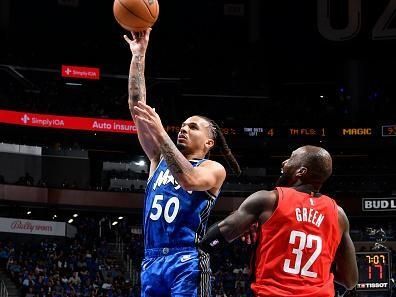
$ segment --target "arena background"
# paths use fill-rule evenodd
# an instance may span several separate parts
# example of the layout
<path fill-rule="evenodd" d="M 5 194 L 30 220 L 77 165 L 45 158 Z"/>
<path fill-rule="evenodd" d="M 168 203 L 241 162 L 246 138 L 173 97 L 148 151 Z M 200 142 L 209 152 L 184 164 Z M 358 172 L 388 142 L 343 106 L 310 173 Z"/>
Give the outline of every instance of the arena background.
<path fill-rule="evenodd" d="M 160 17 L 153 29 L 147 59 L 146 75 L 148 100 L 159 113 L 171 136 L 175 136 L 183 119 L 196 113 L 208 116 L 219 122 L 244 172 L 238 179 L 230 173 L 210 221 L 217 221 L 233 210 L 251 193 L 259 189 L 271 189 L 279 175 L 281 162 L 297 147 L 307 144 L 320 145 L 329 150 L 334 159 L 334 174 L 323 190 L 344 207 L 351 221 L 351 234 L 358 252 L 360 279 L 356 292 L 346 292 L 338 287 L 338 295 L 371 296 L 391 296 L 395 271 L 390 262 L 395 262 L 396 194 L 396 19 L 396 0 L 305 1 L 215 0 L 172 1 L 160 1 Z M 139 264 L 143 250 L 141 238 L 141 219 L 147 164 L 131 122 L 127 102 L 127 78 L 131 54 L 122 37 L 124 32 L 114 20 L 111 0 L 44 0 L 40 1 L 2 0 L 0 6 L 0 260 L 1 296 L 139 296 Z M 248 265 L 251 248 L 236 241 L 228 249 L 212 258 L 214 296 L 249 296 Z M 215 152 L 213 158 L 223 162 Z"/>

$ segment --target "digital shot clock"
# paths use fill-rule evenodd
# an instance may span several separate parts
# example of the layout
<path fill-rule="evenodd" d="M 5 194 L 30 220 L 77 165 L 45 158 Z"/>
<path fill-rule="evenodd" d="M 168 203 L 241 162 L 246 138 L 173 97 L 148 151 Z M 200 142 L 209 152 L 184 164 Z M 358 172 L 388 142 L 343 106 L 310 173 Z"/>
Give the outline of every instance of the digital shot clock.
<path fill-rule="evenodd" d="M 356 287 L 357 291 L 390 291 L 391 288 L 390 285 L 391 258 L 388 252 L 357 252 L 356 254 L 359 273 L 359 279 L 358 283 Z"/>

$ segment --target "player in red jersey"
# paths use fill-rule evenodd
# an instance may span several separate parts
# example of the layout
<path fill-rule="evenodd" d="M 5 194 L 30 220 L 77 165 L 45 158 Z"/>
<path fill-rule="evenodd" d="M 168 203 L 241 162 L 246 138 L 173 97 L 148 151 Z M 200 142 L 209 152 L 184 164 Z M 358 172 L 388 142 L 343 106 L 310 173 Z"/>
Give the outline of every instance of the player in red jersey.
<path fill-rule="evenodd" d="M 251 285 L 253 291 L 257 297 L 283 297 L 287 296 L 300 297 L 334 297 L 334 280 L 349 289 L 356 285 L 358 278 L 358 272 L 354 246 L 349 234 L 349 222 L 342 208 L 337 205 L 334 200 L 324 195 L 319 192 L 324 182 L 328 179 L 332 172 L 332 160 L 330 154 L 323 148 L 312 146 L 304 146 L 294 151 L 288 160 L 282 162 L 282 174 L 278 182 L 278 186 L 272 191 L 259 191 L 248 197 L 235 212 L 219 223 L 215 224 L 210 228 L 200 244 L 203 249 L 210 251 L 232 241 L 247 232 L 253 223 L 259 222 L 257 245 L 255 257 L 254 280 Z"/>

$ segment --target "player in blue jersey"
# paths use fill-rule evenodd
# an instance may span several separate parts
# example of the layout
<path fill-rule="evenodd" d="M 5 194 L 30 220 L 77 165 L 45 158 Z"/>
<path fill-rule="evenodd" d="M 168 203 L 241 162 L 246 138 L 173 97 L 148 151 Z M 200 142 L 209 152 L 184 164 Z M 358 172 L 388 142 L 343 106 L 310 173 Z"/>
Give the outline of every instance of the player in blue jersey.
<path fill-rule="evenodd" d="M 125 36 L 132 53 L 132 58 L 129 76 L 129 107 L 137 128 L 139 141 L 150 161 L 150 172 L 145 195 L 144 214 L 144 233 L 145 255 L 142 265 L 141 281 L 143 297 L 181 297 L 210 296 L 210 274 L 209 255 L 198 249 L 197 244 L 202 238 L 206 230 L 207 219 L 219 193 L 226 176 L 225 168 L 219 163 L 205 158 L 216 143 L 235 172 L 239 175 L 240 169 L 219 128 L 212 120 L 202 116 L 193 116 L 184 121 L 179 131 L 176 146 L 166 132 L 156 111 L 146 103 L 146 94 L 144 73 L 145 63 L 145 55 L 151 29 L 138 33 L 132 32 L 133 40 Z"/>

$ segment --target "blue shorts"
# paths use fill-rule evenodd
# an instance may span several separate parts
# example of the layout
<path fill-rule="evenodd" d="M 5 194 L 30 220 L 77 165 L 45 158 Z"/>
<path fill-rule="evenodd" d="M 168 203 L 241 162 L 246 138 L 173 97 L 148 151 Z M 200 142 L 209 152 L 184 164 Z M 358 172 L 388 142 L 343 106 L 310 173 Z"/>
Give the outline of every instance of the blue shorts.
<path fill-rule="evenodd" d="M 209 255 L 190 247 L 188 248 L 169 248 L 145 249 L 145 257 L 142 262 L 141 283 L 141 297 L 211 297 L 210 286 L 210 277 L 211 273 L 209 261 Z"/>

